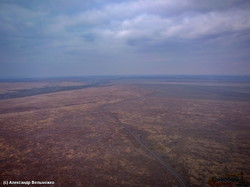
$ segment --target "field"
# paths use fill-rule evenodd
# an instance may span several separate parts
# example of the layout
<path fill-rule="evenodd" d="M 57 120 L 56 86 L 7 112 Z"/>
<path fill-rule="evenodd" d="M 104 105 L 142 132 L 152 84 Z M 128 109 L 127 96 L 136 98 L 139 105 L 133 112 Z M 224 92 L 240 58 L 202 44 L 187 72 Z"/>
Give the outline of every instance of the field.
<path fill-rule="evenodd" d="M 250 182 L 250 80 L 245 78 L 225 77 L 124 77 L 120 78 L 112 77 L 100 78 L 73 79 L 6 81 L 0 82 L 0 175 L 1 181 L 54 181 L 56 186 L 168 186 L 209 186 L 208 181 L 211 177 L 219 177 L 232 174 L 239 176 L 239 173 L 243 174 L 245 183 Z"/>

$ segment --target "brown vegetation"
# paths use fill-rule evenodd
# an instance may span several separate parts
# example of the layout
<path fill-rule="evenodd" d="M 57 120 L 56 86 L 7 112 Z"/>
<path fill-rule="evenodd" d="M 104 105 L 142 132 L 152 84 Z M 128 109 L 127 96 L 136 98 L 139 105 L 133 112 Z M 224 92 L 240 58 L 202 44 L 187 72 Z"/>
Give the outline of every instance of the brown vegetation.
<path fill-rule="evenodd" d="M 122 84 L 44 94 L 12 99 L 0 100 L 0 152 L 1 164 L 0 168 L 1 180 L 54 180 L 57 186 L 179 186 L 179 182 L 147 149 L 152 151 L 175 170 L 188 185 L 197 186 L 208 186 L 207 181 L 209 177 L 240 172 L 244 172 L 244 177 L 249 180 L 250 146 L 249 126 L 250 116 L 250 102 L 231 100 L 206 99 L 164 96 L 164 94 L 159 94 L 162 90 L 138 84 Z"/>

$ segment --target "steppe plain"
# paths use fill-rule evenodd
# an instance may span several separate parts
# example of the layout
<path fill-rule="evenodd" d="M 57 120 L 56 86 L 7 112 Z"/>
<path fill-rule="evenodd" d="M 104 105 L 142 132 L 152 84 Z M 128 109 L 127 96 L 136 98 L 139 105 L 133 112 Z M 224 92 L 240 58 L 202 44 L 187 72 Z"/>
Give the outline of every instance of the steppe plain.
<path fill-rule="evenodd" d="M 1 181 L 11 180 L 22 181 L 32 180 L 43 181 L 55 181 L 55 186 L 179 186 L 209 186 L 208 179 L 214 176 L 221 176 L 243 172 L 245 181 L 250 181 L 250 83 L 249 79 L 189 77 L 140 77 L 104 78 L 100 77 L 93 79 L 46 79 L 15 81 L 0 81 L 0 175 Z"/>

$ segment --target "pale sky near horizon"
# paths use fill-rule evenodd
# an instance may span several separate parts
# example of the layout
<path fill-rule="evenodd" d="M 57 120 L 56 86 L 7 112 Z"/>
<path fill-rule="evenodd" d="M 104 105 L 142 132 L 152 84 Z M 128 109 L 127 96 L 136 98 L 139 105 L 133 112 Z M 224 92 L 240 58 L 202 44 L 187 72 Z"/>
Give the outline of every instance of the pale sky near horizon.
<path fill-rule="evenodd" d="M 0 0 L 0 77 L 36 77 L 106 75 L 224 75 L 250 75 L 250 1 L 245 0 L 125 0 L 47 0 Z"/>

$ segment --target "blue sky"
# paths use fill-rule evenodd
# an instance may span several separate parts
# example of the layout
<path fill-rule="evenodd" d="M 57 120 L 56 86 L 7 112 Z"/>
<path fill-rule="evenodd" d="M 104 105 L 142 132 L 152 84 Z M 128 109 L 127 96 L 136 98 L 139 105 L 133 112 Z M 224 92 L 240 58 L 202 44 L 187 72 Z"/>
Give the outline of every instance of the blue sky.
<path fill-rule="evenodd" d="M 135 0 L 83 0 L 0 0 L 0 77 L 35 77 L 105 75 L 177 75 L 181 74 L 190 75 L 219 75 L 250 75 L 250 2 L 246 0 Z"/>

